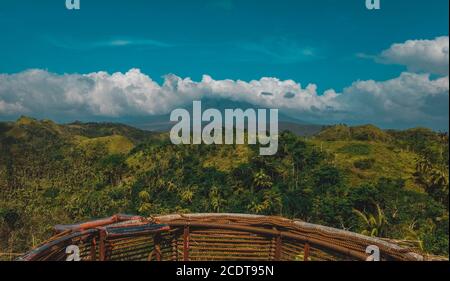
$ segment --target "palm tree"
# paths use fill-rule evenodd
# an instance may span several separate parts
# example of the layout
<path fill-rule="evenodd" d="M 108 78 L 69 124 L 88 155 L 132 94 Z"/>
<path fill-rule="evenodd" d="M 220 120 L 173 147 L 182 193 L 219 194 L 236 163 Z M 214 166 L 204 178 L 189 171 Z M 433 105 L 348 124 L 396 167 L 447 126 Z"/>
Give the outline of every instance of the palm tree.
<path fill-rule="evenodd" d="M 222 199 L 219 188 L 215 186 L 213 186 L 211 190 L 209 195 L 210 199 L 211 206 L 214 212 L 220 212 L 222 205 L 227 201 L 223 199 Z"/>
<path fill-rule="evenodd" d="M 386 217 L 385 217 L 384 213 L 378 204 L 376 205 L 377 209 L 377 214 L 375 215 L 371 214 L 367 214 L 355 209 L 353 209 L 354 213 L 358 216 L 365 225 L 365 229 L 361 232 L 361 234 L 373 237 L 378 237 L 383 235 L 384 229 L 387 223 Z"/>
<path fill-rule="evenodd" d="M 267 188 L 271 188 L 273 184 L 272 181 L 271 177 L 264 173 L 264 172 L 262 169 L 254 175 L 254 177 L 253 182 L 255 187 L 262 189 Z"/>
<path fill-rule="evenodd" d="M 448 169 L 444 167 L 439 168 L 435 166 L 428 160 L 423 158 L 417 160 L 416 168 L 416 172 L 414 173 L 415 181 L 424 187 L 427 193 L 439 202 L 443 203 L 444 205 L 448 207 L 449 181 Z"/>

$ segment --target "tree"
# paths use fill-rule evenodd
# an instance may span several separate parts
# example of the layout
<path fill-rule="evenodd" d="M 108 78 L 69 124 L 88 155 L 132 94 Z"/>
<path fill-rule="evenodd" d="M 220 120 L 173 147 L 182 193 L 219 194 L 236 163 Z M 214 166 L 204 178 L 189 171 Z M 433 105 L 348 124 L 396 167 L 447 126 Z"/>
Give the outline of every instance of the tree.
<path fill-rule="evenodd" d="M 375 215 L 371 214 L 367 214 L 355 209 L 353 209 L 354 213 L 359 217 L 364 224 L 365 229 L 361 232 L 361 234 L 374 237 L 383 237 L 387 221 L 383 211 L 381 209 L 379 205 L 377 203 L 376 208 L 377 208 L 377 212 Z"/>
<path fill-rule="evenodd" d="M 263 170 L 262 169 L 254 175 L 253 182 L 254 186 L 259 189 L 271 188 L 273 184 L 272 181 L 271 177 L 265 174 Z"/>
<path fill-rule="evenodd" d="M 437 201 L 442 203 L 448 210 L 449 196 L 449 177 L 447 168 L 444 170 L 437 167 L 425 158 L 421 158 L 417 160 L 416 171 L 414 175 L 416 182 L 424 187 L 425 191 Z"/>

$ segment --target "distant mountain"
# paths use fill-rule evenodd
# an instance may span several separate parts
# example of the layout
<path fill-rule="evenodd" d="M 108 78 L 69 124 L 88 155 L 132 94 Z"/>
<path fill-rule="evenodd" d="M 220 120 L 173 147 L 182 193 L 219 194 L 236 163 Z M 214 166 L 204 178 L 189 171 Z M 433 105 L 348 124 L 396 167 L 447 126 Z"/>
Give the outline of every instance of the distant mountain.
<path fill-rule="evenodd" d="M 324 126 L 320 125 L 308 124 L 302 124 L 289 122 L 285 122 L 281 121 L 283 122 L 279 122 L 279 131 L 289 131 L 293 133 L 298 136 L 308 137 L 313 136 L 321 132 L 324 127 Z"/>
<path fill-rule="evenodd" d="M 324 126 L 323 125 L 311 124 L 285 114 L 281 111 L 279 111 L 279 131 L 288 130 L 299 136 L 311 136 L 316 134 L 322 130 Z M 138 128 L 151 131 L 160 132 L 169 132 L 175 123 L 170 121 L 170 114 L 164 114 L 166 115 L 151 116 L 140 119 L 140 120 L 130 121 L 130 124 Z M 202 99 L 202 109 L 203 111 L 210 108 L 214 108 L 219 110 L 224 114 L 225 109 L 235 109 L 239 108 L 245 110 L 250 108 L 257 109 L 268 109 L 266 108 L 256 106 L 249 103 L 233 101 L 226 99 Z M 182 107 L 192 113 L 192 104 Z"/>

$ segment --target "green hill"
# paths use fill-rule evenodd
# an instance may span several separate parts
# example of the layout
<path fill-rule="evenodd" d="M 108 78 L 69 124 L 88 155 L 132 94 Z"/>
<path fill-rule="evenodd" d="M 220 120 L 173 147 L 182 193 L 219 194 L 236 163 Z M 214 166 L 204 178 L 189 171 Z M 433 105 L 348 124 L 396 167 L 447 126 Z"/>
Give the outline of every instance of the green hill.
<path fill-rule="evenodd" d="M 371 141 L 388 142 L 391 140 L 391 136 L 386 132 L 380 129 L 375 126 L 369 124 L 367 125 L 351 127 L 344 125 L 339 125 L 329 126 L 325 128 L 316 135 L 317 139 L 328 141 L 334 141 L 339 140 L 344 141 L 348 140 Z"/>
<path fill-rule="evenodd" d="M 363 233 L 376 233 L 380 236 L 418 241 L 418 245 L 425 251 L 437 254 L 448 254 L 448 135 L 424 129 L 415 129 L 403 131 L 385 131 L 370 125 L 355 127 L 340 125 L 325 128 L 314 137 L 304 138 L 289 132 L 280 133 L 278 154 L 268 157 L 260 157 L 258 146 L 238 145 L 171 145 L 167 134 L 156 134 L 120 124 L 104 123 L 85 123 L 57 124 L 51 121 L 22 117 L 15 122 L 0 123 L 0 252 L 22 252 L 50 237 L 53 225 L 109 216 L 115 213 L 127 213 L 143 215 L 191 212 L 237 212 L 284 216 Z M 378 206 L 382 211 L 384 224 L 372 225 L 361 219 L 360 213 L 370 216 L 378 214 Z"/>
<path fill-rule="evenodd" d="M 414 177 L 416 162 L 419 156 L 415 152 L 410 152 L 396 148 L 389 144 L 380 142 L 348 141 L 329 141 L 313 140 L 313 142 L 324 151 L 333 155 L 335 164 L 345 172 L 349 184 L 353 186 L 368 182 L 382 178 L 395 178 L 404 179 L 406 187 L 419 191 L 423 190 L 419 185 L 415 183 Z"/>

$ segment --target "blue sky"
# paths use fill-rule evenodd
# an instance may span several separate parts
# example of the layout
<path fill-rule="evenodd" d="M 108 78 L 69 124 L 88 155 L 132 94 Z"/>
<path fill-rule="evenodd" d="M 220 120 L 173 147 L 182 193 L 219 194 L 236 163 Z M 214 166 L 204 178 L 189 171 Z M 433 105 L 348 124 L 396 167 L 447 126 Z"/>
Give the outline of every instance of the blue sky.
<path fill-rule="evenodd" d="M 281 80 L 291 79 L 305 87 L 309 83 L 316 84 L 318 95 L 323 95 L 324 90 L 333 89 L 339 93 L 356 81 L 365 80 L 385 81 L 399 77 L 400 73 L 409 70 L 406 65 L 391 63 L 381 63 L 374 58 L 393 44 L 413 40 L 426 39 L 431 40 L 440 36 L 448 36 L 448 0 L 421 1 L 417 0 L 381 0 L 382 10 L 370 11 L 365 8 L 365 0 L 307 0 L 303 1 L 241 0 L 142 1 L 137 0 L 119 1 L 81 0 L 81 11 L 66 11 L 64 0 L 0 0 L 0 25 L 3 30 L 0 37 L 0 73 L 13 75 L 30 69 L 41 69 L 55 74 L 74 73 L 84 74 L 101 71 L 125 73 L 135 67 L 159 83 L 163 83 L 163 76 L 172 73 L 182 78 L 190 77 L 195 81 L 200 81 L 204 73 L 216 80 L 228 79 L 249 81 L 263 77 L 275 77 Z"/>
<path fill-rule="evenodd" d="M 375 54 L 396 42 L 402 42 L 409 39 L 431 39 L 448 33 L 448 0 L 421 1 L 401 0 L 382 1 L 382 11 L 366 11 L 364 0 L 317 1 L 223 0 L 162 1 L 122 0 L 103 1 L 97 0 L 81 1 L 82 9 L 76 12 L 65 10 L 64 1 L 1 0 L 0 21 L 4 31 L 0 39 L 0 72 L 17 72 L 30 68 L 40 68 L 59 73 L 84 73 L 101 70 L 112 72 L 123 71 L 136 67 L 156 79 L 168 73 L 198 79 L 205 73 L 217 79 L 237 79 L 248 80 L 268 76 L 290 79 L 305 83 L 318 83 L 322 89 L 331 88 L 339 89 L 358 79 L 382 79 L 393 78 L 403 67 L 379 65 L 369 60 L 358 59 L 354 54 L 361 53 Z M 107 45 L 106 42 L 121 41 L 136 41 L 136 45 Z"/>

